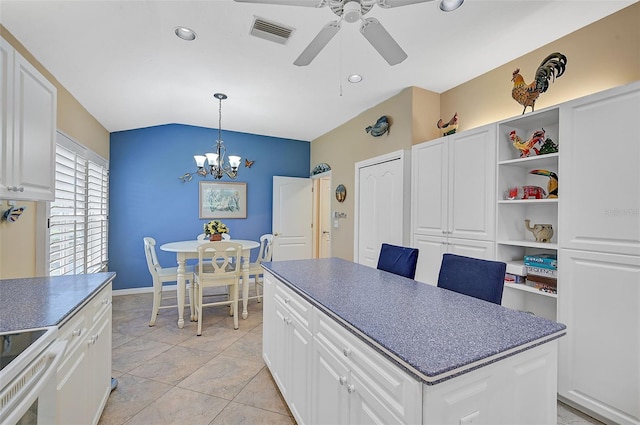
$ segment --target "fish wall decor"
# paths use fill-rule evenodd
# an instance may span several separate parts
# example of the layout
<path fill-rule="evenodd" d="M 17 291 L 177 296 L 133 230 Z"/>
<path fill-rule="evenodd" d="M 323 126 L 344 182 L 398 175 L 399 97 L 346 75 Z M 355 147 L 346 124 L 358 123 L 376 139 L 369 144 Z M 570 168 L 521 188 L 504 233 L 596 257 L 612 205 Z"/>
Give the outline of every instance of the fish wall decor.
<path fill-rule="evenodd" d="M 376 122 L 373 126 L 366 126 L 365 131 L 375 137 L 379 137 L 383 135 L 389 131 L 390 125 L 389 120 L 387 116 L 381 116 Z"/>

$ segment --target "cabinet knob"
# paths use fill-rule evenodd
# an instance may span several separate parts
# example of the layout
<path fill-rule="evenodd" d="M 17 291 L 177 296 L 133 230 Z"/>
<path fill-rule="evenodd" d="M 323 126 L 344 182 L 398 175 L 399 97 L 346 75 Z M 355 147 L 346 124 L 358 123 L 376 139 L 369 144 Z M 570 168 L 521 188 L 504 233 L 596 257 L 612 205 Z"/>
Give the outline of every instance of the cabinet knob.
<path fill-rule="evenodd" d="M 353 384 L 348 384 L 347 386 L 347 390 L 349 394 L 353 394 L 351 393 L 355 392 L 355 388 Z"/>
<path fill-rule="evenodd" d="M 347 357 L 351 355 L 352 351 L 350 348 L 345 347 L 344 349 L 343 347 L 343 353 L 345 357 Z"/>
<path fill-rule="evenodd" d="M 82 328 L 77 328 L 79 329 L 74 330 L 72 333 L 73 336 L 77 337 L 81 335 L 82 333 Z"/>
<path fill-rule="evenodd" d="M 288 325 L 292 324 L 291 323 L 291 319 L 288 317 L 286 318 L 285 319 L 285 323 Z"/>
<path fill-rule="evenodd" d="M 340 385 L 344 385 L 345 384 L 347 380 L 345 376 L 341 376 L 340 375 L 339 380 Z"/>
<path fill-rule="evenodd" d="M 284 301 L 287 305 L 290 301 L 290 298 L 289 297 L 285 297 Z"/>

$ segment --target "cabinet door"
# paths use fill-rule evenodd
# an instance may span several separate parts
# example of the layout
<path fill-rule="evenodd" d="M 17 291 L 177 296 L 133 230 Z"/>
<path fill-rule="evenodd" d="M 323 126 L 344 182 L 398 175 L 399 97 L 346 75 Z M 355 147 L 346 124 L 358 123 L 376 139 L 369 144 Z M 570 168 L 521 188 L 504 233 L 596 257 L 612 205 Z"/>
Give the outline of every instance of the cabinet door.
<path fill-rule="evenodd" d="M 447 226 L 448 188 L 448 161 L 447 138 L 445 137 L 416 145 L 412 149 L 412 195 L 411 199 L 412 211 L 412 233 L 417 234 L 435 236 L 444 236 Z"/>
<path fill-rule="evenodd" d="M 559 187 L 562 199 L 562 211 L 559 225 L 561 246 L 567 248 L 635 255 L 640 255 L 640 178 L 638 133 L 633 125 L 612 125 L 612 123 L 637 123 L 640 109 L 640 82 L 610 90 L 570 102 L 561 108 L 561 154 L 560 163 L 562 171 Z"/>
<path fill-rule="evenodd" d="M 274 343 L 274 333 L 278 328 L 276 322 L 277 319 L 274 306 L 273 308 L 275 289 L 275 282 L 273 277 L 269 274 L 265 272 L 263 282 L 263 359 L 270 370 L 273 370 L 276 359 L 276 346 Z"/>
<path fill-rule="evenodd" d="M 4 39 L 0 38 L 0 135 L 1 139 L 0 148 L 0 195 L 8 195 L 10 185 L 13 145 L 12 147 L 13 135 L 13 67 L 13 48 Z"/>
<path fill-rule="evenodd" d="M 453 237 L 483 240 L 494 240 L 495 182 L 496 152 L 496 136 L 495 125 L 489 125 L 449 136 L 448 143 L 449 157 L 448 161 L 449 173 L 447 225 L 445 229 L 448 235 Z"/>
<path fill-rule="evenodd" d="M 442 255 L 447 251 L 446 237 L 426 236 L 419 234 L 413 234 L 412 246 L 419 249 L 418 261 L 416 271 L 415 280 L 436 286 L 442 259 Z"/>
<path fill-rule="evenodd" d="M 14 57 L 14 97 L 13 136 L 14 140 L 13 157 L 12 185 L 18 187 L 19 191 L 13 191 L 12 197 L 16 199 L 45 200 L 54 200 L 55 163 L 56 100 L 56 88 L 28 62 L 23 57 L 16 53 Z"/>
<path fill-rule="evenodd" d="M 280 303 L 276 298 L 272 298 L 272 304 L 274 321 L 270 333 L 272 340 L 271 344 L 273 349 L 272 367 L 270 369 L 271 373 L 281 392 L 283 397 L 288 401 L 289 393 L 288 381 L 286 373 L 288 357 L 287 328 L 288 312 L 285 306 Z"/>
<path fill-rule="evenodd" d="M 326 424 L 337 425 L 349 423 L 349 399 L 346 387 L 349 376 L 349 372 L 346 366 L 340 361 L 315 338 L 312 353 L 312 380 L 313 386 L 311 406 L 312 412 L 312 424 Z"/>
<path fill-rule="evenodd" d="M 388 407 L 386 402 L 377 398 L 369 389 L 365 383 L 361 381 L 356 373 L 352 372 L 351 376 L 347 385 L 347 392 L 350 398 L 350 424 L 376 424 L 383 425 L 404 424 L 401 420 L 395 416 Z"/>
<path fill-rule="evenodd" d="M 465 239 L 449 238 L 447 241 L 447 252 L 459 255 L 476 258 L 490 260 L 495 259 L 495 247 L 493 242 Z"/>
<path fill-rule="evenodd" d="M 560 249 L 559 254 L 559 278 L 562 282 L 558 298 L 558 321 L 567 324 L 567 335 L 560 339 L 559 388 L 560 395 L 619 424 L 640 424 L 640 349 L 639 341 L 640 329 L 640 257 Z"/>
<path fill-rule="evenodd" d="M 93 425 L 97 424 L 105 406 L 111 390 L 111 314 L 112 316 L 111 307 L 109 306 L 108 310 L 102 315 L 89 333 L 88 357 L 91 371 L 90 375 L 84 377 L 86 383 L 91 387 L 86 389 L 89 395 L 90 399 L 88 404 L 90 413 L 93 415 L 92 420 Z"/>
<path fill-rule="evenodd" d="M 311 348 L 312 336 L 308 329 L 299 322 L 294 316 L 290 316 L 289 327 L 289 341 L 290 349 L 288 350 L 289 358 L 287 362 L 289 367 L 288 374 L 290 376 L 289 395 L 290 399 L 289 406 L 298 424 L 309 423 L 310 406 L 310 384 L 310 380 Z"/>

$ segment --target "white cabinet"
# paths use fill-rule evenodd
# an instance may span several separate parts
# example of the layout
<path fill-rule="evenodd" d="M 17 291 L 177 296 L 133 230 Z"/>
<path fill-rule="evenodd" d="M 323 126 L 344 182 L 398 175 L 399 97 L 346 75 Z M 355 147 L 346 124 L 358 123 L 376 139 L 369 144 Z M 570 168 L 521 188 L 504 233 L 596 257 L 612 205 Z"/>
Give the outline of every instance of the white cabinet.
<path fill-rule="evenodd" d="M 412 146 L 412 187 L 411 196 L 412 246 L 420 249 L 415 279 L 427 283 L 436 284 L 443 252 L 452 252 L 484 259 L 494 259 L 495 209 L 495 125 L 489 125 Z"/>
<path fill-rule="evenodd" d="M 2 141 L 0 148 L 0 198 L 6 198 L 24 200 L 54 200 L 55 146 L 57 96 L 56 87 L 43 76 L 4 39 L 0 39 L 0 98 L 2 114 L 0 122 L 0 130 Z"/>
<path fill-rule="evenodd" d="M 356 262 L 376 268 L 382 243 L 387 243 L 403 246 L 408 244 L 410 212 L 409 208 L 410 191 L 409 154 L 403 150 L 356 163 L 355 168 L 355 185 L 357 189 L 354 196 L 354 214 L 356 218 L 354 222 L 354 253 Z"/>
<path fill-rule="evenodd" d="M 559 278 L 562 282 L 558 300 L 558 320 L 566 324 L 568 329 L 567 337 L 560 340 L 559 395 L 565 401 L 616 424 L 640 424 L 640 254 L 640 147 L 634 125 L 611 125 L 612 122 L 635 123 L 640 109 L 640 83 L 635 83 L 568 102 L 560 108 L 561 134 L 563 143 L 561 160 L 562 172 L 561 187 L 562 199 L 560 221 Z"/>
<path fill-rule="evenodd" d="M 559 157 L 565 154 L 563 141 L 559 136 L 559 111 L 557 107 L 546 110 L 528 114 L 517 118 L 503 121 L 498 124 L 497 204 L 496 225 L 496 259 L 506 262 L 522 263 L 524 256 L 543 253 L 557 254 L 559 233 L 563 230 L 558 224 L 559 203 L 567 192 L 560 185 L 558 198 L 547 198 L 549 177 L 530 173 L 535 170 L 545 170 L 555 173 L 562 182 L 563 176 L 559 170 Z M 551 320 L 556 320 L 557 313 L 556 294 L 541 291 L 530 285 L 505 283 L 502 304 L 508 307 L 531 312 Z M 510 133 L 514 132 L 524 141 L 530 139 L 534 132 L 543 129 L 546 137 L 559 145 L 559 153 L 551 153 L 521 158 L 510 137 Z M 545 197 L 538 199 L 509 199 L 508 189 L 515 187 L 521 188 L 525 186 L 536 186 L 545 190 Z M 553 227 L 554 235 L 549 242 L 536 242 L 533 234 L 526 229 L 525 219 L 529 219 L 531 227 L 535 224 L 549 224 Z"/>
<path fill-rule="evenodd" d="M 420 423 L 422 415 L 422 383 L 407 374 L 370 347 L 365 344 L 335 321 L 314 308 L 313 322 L 314 334 L 312 373 L 317 390 L 313 392 L 312 405 L 312 423 L 351 424 L 376 423 L 385 424 Z"/>
<path fill-rule="evenodd" d="M 107 284 L 89 303 L 74 314 L 72 318 L 60 328 L 60 339 L 68 342 L 65 358 L 57 371 L 57 424 L 97 424 L 104 408 L 111 390 L 111 363 L 112 293 L 111 284 Z"/>
<path fill-rule="evenodd" d="M 264 357 L 273 377 L 297 422 L 301 424 L 308 423 L 310 390 L 308 386 L 310 374 L 311 352 L 310 346 L 312 337 L 309 328 L 311 305 L 268 274 L 265 274 L 265 306 L 264 310 L 265 322 L 263 326 L 264 338 Z"/>
<path fill-rule="evenodd" d="M 640 309 L 640 256 L 636 256 L 561 249 L 559 257 L 559 273 L 563 282 L 562 295 L 559 299 L 559 320 L 567 324 L 568 334 L 560 340 L 558 386 L 558 393 L 564 400 L 577 407 L 584 408 L 618 424 L 640 424 Z"/>

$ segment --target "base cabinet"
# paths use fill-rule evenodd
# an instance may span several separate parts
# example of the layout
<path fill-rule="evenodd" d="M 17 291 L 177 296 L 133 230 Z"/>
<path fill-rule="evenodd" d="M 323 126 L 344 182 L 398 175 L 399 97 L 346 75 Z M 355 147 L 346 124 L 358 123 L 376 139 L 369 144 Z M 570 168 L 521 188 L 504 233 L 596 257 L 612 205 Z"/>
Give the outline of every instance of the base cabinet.
<path fill-rule="evenodd" d="M 111 390 L 111 356 L 112 300 L 111 283 L 103 289 L 84 307 L 60 328 L 60 339 L 68 342 L 65 358 L 57 372 L 57 414 L 56 423 L 68 425 L 97 424 L 104 408 Z"/>

